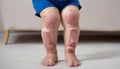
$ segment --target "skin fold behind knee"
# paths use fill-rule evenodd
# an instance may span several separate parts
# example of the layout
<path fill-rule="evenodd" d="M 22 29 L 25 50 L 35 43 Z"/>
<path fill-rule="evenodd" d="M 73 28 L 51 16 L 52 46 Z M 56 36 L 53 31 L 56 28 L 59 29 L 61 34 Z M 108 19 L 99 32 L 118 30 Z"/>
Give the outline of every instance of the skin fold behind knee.
<path fill-rule="evenodd" d="M 79 12 L 76 10 L 70 9 L 68 10 L 63 13 L 63 17 L 65 25 L 68 26 L 69 25 L 70 26 L 77 26 L 78 25 L 79 17 Z M 67 23 L 68 25 L 66 25 Z"/>
<path fill-rule="evenodd" d="M 54 15 L 50 14 L 48 15 L 45 17 L 44 17 L 43 22 L 43 24 L 44 22 L 43 27 L 50 29 L 58 29 L 60 23 L 60 19 L 59 16 Z"/>

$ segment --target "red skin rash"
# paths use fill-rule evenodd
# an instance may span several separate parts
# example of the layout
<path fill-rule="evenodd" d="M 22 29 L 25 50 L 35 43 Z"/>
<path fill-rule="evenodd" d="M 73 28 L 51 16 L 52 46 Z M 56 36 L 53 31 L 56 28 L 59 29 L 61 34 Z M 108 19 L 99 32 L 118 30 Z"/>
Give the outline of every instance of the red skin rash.
<path fill-rule="evenodd" d="M 42 33 L 43 38 L 42 36 L 43 40 L 44 43 L 46 48 L 50 50 L 53 50 L 55 44 L 54 43 L 53 38 L 50 33 L 51 32 L 42 32 Z"/>
<path fill-rule="evenodd" d="M 77 29 L 71 29 L 69 35 L 70 35 L 68 43 L 68 48 L 71 49 L 75 49 L 77 41 L 78 41 L 78 33 L 79 33 Z"/>

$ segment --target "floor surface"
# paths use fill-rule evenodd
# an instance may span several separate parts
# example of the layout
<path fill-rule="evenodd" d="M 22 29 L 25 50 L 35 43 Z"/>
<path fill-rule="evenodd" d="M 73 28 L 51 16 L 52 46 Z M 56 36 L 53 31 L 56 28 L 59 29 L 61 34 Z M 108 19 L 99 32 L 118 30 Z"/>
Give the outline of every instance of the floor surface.
<path fill-rule="evenodd" d="M 64 55 L 64 48 L 63 39 L 61 35 L 59 35 L 57 47 L 58 51 L 59 60 L 57 64 L 55 66 L 49 67 L 44 66 L 40 64 L 40 61 L 44 58 L 45 54 L 45 50 L 39 33 L 30 33 L 24 34 L 26 33 L 18 33 L 20 34 L 13 33 L 15 34 L 10 34 L 10 36 L 9 41 L 7 46 L 6 47 L 3 43 L 3 34 L 0 34 L 0 69 L 120 69 L 120 35 L 84 35 L 84 34 L 80 36 L 80 39 L 78 45 L 76 49 L 76 54 L 79 59 L 81 62 L 81 66 L 77 67 L 68 67 L 66 64 L 65 58 Z"/>

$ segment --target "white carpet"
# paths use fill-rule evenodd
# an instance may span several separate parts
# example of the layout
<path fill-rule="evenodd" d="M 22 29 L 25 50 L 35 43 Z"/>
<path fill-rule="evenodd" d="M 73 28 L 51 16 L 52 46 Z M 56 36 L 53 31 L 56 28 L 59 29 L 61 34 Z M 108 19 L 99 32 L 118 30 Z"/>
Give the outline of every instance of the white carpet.
<path fill-rule="evenodd" d="M 0 34 L 0 69 L 120 69 L 120 34 L 119 36 L 117 35 L 115 36 L 114 34 L 113 36 L 109 35 L 103 36 L 104 35 L 98 36 L 100 35 L 94 36 L 81 35 L 79 43 L 76 50 L 77 57 L 79 58 L 82 64 L 81 66 L 77 67 L 67 67 L 65 60 L 64 53 L 64 47 L 63 43 L 62 36 L 59 36 L 57 48 L 58 50 L 59 62 L 55 66 L 49 67 L 44 66 L 40 64 L 41 59 L 45 56 L 45 50 L 42 43 L 41 38 L 38 33 L 37 34 L 31 33 L 26 34 L 11 34 L 10 37 L 9 42 L 7 46 L 4 46 L 3 41 L 3 34 Z"/>

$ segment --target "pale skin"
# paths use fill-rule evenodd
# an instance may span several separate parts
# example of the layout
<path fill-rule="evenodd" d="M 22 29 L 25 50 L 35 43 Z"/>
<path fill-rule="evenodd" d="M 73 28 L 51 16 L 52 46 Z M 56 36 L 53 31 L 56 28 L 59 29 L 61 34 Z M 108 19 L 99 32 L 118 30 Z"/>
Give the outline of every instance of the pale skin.
<path fill-rule="evenodd" d="M 75 54 L 75 49 L 78 42 L 79 34 L 79 8 L 77 6 L 73 5 L 68 5 L 70 6 L 65 7 L 61 13 L 59 13 L 58 9 L 54 7 L 49 7 L 44 9 L 40 14 L 41 17 L 43 22 L 41 35 L 42 35 L 43 42 L 46 50 L 46 54 L 47 53 L 45 57 L 42 61 L 41 63 L 46 66 L 52 66 L 56 64 L 58 59 L 57 51 L 56 47 L 57 41 L 58 29 L 61 22 L 64 28 L 64 35 L 65 51 L 65 55 L 66 61 L 68 66 L 73 67 L 79 66 L 80 65 L 80 61 L 78 59 Z"/>

